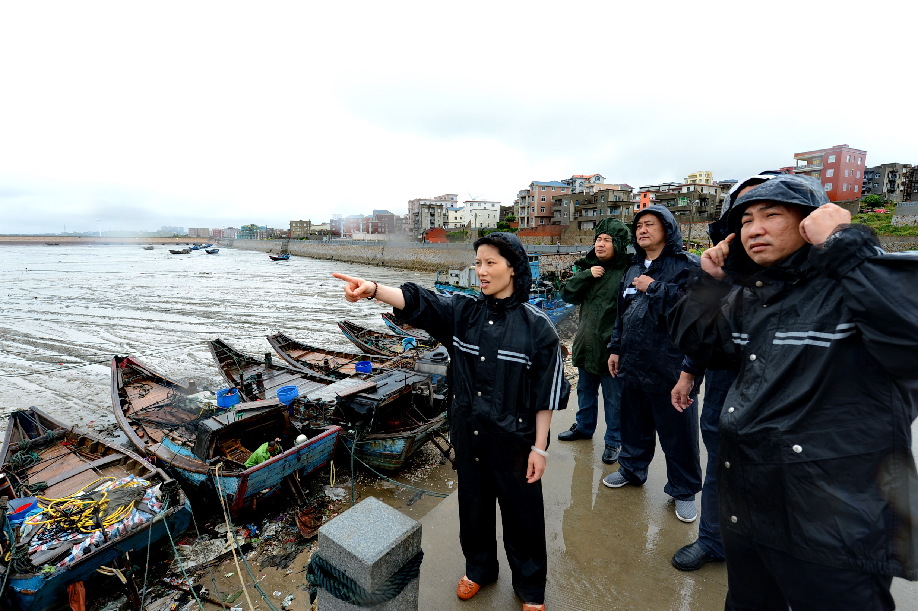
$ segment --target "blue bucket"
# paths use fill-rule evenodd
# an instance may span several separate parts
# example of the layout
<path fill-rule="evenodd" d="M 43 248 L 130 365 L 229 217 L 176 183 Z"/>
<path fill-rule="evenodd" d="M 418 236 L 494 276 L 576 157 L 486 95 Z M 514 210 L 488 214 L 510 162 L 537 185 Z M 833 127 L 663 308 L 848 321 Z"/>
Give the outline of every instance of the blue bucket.
<path fill-rule="evenodd" d="M 293 385 L 280 387 L 277 391 L 277 398 L 282 404 L 287 405 L 297 398 L 299 394 L 298 387 Z"/>
<path fill-rule="evenodd" d="M 234 406 L 240 402 L 240 397 L 237 388 L 229 388 L 218 390 L 216 394 L 218 407 L 226 408 Z"/>
<path fill-rule="evenodd" d="M 372 362 L 368 361 L 358 361 L 355 365 L 355 372 L 360 373 L 367 374 L 372 373 Z"/>
<path fill-rule="evenodd" d="M 417 347 L 417 340 L 413 337 L 406 337 L 402 339 L 402 343 L 403 351 L 406 351 Z"/>

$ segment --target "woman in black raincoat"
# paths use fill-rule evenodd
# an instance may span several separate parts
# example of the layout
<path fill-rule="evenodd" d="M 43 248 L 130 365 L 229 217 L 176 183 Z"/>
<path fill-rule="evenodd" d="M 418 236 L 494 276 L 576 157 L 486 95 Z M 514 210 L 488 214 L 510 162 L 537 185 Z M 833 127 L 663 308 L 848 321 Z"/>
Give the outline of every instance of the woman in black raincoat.
<path fill-rule="evenodd" d="M 496 504 L 500 505 L 505 550 L 512 573 L 514 591 L 523 603 L 523 611 L 543 611 L 547 567 L 543 500 L 540 480 L 546 466 L 551 411 L 566 408 L 570 386 L 565 378 L 558 334 L 546 314 L 528 302 L 532 279 L 527 255 L 516 235 L 498 232 L 475 241 L 476 267 L 483 294 L 442 296 L 410 282 L 394 288 L 369 280 L 334 274 L 345 282 L 345 298 L 353 303 L 365 297 L 391 304 L 397 317 L 427 331 L 448 349 L 451 359 L 451 441 L 455 449 L 459 488 L 460 538 L 467 569 L 456 590 L 461 599 L 472 598 L 482 586 L 497 580 Z"/>

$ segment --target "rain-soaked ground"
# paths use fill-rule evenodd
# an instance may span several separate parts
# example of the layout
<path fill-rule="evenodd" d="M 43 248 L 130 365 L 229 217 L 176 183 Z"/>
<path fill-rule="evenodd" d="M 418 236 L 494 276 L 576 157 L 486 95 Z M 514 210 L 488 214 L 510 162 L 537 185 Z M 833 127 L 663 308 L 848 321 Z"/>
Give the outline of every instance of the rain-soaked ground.
<path fill-rule="evenodd" d="M 396 284 L 408 280 L 431 286 L 432 274 L 293 257 L 288 262 L 273 262 L 263 253 L 222 248 L 217 256 L 198 251 L 172 256 L 164 246 L 147 252 L 138 246 L 53 246 L 37 245 L 0 245 L 0 429 L 10 411 L 35 405 L 53 411 L 62 419 L 116 440 L 119 436 L 112 415 L 109 362 L 113 355 L 133 355 L 174 378 L 194 378 L 200 387 L 215 390 L 225 386 L 204 342 L 219 337 L 244 351 L 259 354 L 271 350 L 264 336 L 280 331 L 310 343 L 348 350 L 353 349 L 337 328 L 336 321 L 345 317 L 382 330 L 381 305 L 367 301 L 348 305 L 332 270 Z M 727 574 L 724 565 L 710 565 L 695 573 L 679 573 L 668 564 L 673 552 L 696 537 L 697 525 L 679 523 L 662 488 L 664 475 L 659 451 L 646 487 L 609 490 L 599 479 L 613 469 L 600 463 L 601 440 L 554 444 L 545 483 L 550 568 L 547 601 L 552 611 L 617 609 L 698 611 L 722 608 Z M 420 609 L 519 609 L 508 583 L 509 572 L 501 554 L 503 579 L 470 602 L 458 602 L 453 590 L 463 569 L 458 539 L 454 474 L 429 444 L 406 469 L 385 479 L 358 467 L 352 480 L 347 460 L 337 460 L 335 470 L 325 469 L 306 485 L 330 517 L 348 508 L 353 490 L 355 501 L 373 495 L 422 522 L 425 556 L 421 581 Z M 311 549 L 297 534 L 288 505 L 271 503 L 236 525 L 241 535 L 253 528 L 239 565 L 230 555 L 194 575 L 195 582 L 208 587 L 210 597 L 245 608 L 274 609 L 307 610 L 304 570 Z M 195 546 L 221 537 L 226 524 L 199 504 L 195 528 L 177 540 L 179 546 Z M 172 588 L 160 585 L 145 600 L 145 610 L 200 608 L 188 594 L 180 599 Z M 918 587 L 897 578 L 893 589 L 899 609 L 918 611 Z M 126 608 L 123 596 L 89 592 L 89 610 Z M 141 575 L 160 581 L 172 555 L 168 548 L 146 564 L 160 568 Z M 569 409 L 554 416 L 553 436 L 573 423 L 576 400 L 572 395 Z M 181 570 L 174 565 L 170 578 L 182 578 Z M 205 601 L 205 609 L 221 608 Z"/>

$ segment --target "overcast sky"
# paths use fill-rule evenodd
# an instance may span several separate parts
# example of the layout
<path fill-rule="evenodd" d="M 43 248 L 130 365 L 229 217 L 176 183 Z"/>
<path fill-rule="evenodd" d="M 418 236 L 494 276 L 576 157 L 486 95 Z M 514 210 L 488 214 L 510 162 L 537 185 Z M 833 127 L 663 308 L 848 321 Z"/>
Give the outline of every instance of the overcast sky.
<path fill-rule="evenodd" d="M 530 182 L 595 173 L 633 186 L 682 179 L 691 171 L 712 170 L 717 181 L 793 164 L 793 153 L 844 143 L 868 151 L 868 165 L 890 162 L 918 163 L 913 40 L 918 8 L 904 1 L 858 4 L 822 1 L 753 3 L 739 2 L 600 1 L 328 2 L 67 1 L 61 2 L 1 2 L 0 16 L 0 233 L 159 229 L 163 225 L 213 228 L 255 223 L 285 228 L 290 220 L 328 221 L 332 214 L 369 214 L 375 208 L 406 214 L 408 199 L 450 193 L 509 204 Z"/>

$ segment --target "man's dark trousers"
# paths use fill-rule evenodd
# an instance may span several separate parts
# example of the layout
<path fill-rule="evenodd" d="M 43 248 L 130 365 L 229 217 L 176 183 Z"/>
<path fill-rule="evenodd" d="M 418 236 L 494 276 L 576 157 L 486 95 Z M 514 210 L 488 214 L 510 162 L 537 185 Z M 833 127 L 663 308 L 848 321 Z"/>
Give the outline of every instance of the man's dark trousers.
<path fill-rule="evenodd" d="M 731 370 L 707 370 L 704 380 L 704 399 L 700 421 L 701 437 L 706 449 L 707 457 L 701 500 L 701 509 L 698 542 L 708 553 L 719 558 L 724 558 L 724 554 L 719 525 L 719 506 L 717 496 L 717 477 L 719 442 L 719 422 L 722 408 L 728 392 L 737 374 Z"/>
<path fill-rule="evenodd" d="M 670 392 L 648 392 L 639 383 L 626 380 L 623 385 L 621 408 L 622 451 L 619 457 L 620 473 L 632 484 L 641 485 L 646 481 L 649 467 L 654 455 L 656 443 L 655 434 L 659 436 L 660 444 L 665 456 L 667 468 L 667 482 L 664 488 L 664 493 L 681 500 L 692 500 L 702 487 L 698 434 L 699 430 L 697 401 L 680 413 L 672 407 Z"/>

